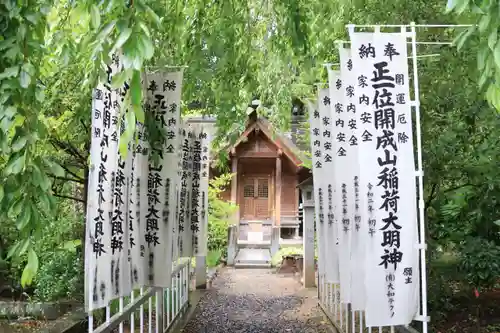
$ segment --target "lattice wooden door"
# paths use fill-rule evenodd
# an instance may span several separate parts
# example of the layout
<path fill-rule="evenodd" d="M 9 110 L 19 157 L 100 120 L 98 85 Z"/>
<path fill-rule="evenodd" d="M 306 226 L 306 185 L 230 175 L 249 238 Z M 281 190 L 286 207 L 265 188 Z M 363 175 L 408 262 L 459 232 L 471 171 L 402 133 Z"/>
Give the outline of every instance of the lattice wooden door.
<path fill-rule="evenodd" d="M 264 219 L 269 218 L 269 178 L 259 177 L 244 177 L 242 189 L 243 202 L 242 217 L 245 219 Z"/>
<path fill-rule="evenodd" d="M 255 215 L 257 219 L 265 219 L 269 217 L 269 178 L 259 178 L 255 180 L 256 186 L 257 192 L 256 190 L 255 205 Z"/>
<path fill-rule="evenodd" d="M 246 178 L 243 182 L 243 201 L 242 199 L 243 204 L 243 208 L 242 217 L 245 219 L 255 219 L 255 178 Z"/>

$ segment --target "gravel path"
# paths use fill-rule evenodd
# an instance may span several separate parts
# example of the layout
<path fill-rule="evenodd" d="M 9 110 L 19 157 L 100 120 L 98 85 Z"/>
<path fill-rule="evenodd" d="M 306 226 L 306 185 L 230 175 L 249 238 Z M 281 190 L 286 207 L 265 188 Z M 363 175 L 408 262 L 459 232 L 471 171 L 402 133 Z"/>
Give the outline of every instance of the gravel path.
<path fill-rule="evenodd" d="M 200 301 L 194 315 L 184 329 L 183 333 L 279 333 L 283 332 L 300 333 L 331 333 L 336 332 L 329 324 L 321 311 L 317 306 L 316 290 L 305 290 L 294 277 L 275 274 L 272 270 L 260 269 L 242 269 L 224 268 Z"/>

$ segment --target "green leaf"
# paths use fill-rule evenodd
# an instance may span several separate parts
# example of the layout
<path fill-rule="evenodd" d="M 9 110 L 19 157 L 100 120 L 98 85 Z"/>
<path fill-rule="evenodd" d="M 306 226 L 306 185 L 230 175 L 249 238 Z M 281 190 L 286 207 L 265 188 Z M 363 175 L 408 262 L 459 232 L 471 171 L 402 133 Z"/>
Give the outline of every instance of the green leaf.
<path fill-rule="evenodd" d="M 139 25 L 144 32 L 148 37 L 151 37 L 151 34 L 149 29 L 145 23 L 141 21 L 140 23 L 139 21 Z"/>
<path fill-rule="evenodd" d="M 17 110 L 18 109 L 14 106 L 8 106 L 4 111 L 3 116 L 10 118 L 11 118 L 16 114 Z"/>
<path fill-rule="evenodd" d="M 13 219 L 18 217 L 21 212 L 23 208 L 24 203 L 24 199 L 21 197 L 20 197 L 13 201 L 13 202 L 10 207 L 8 212 L 8 216 Z"/>
<path fill-rule="evenodd" d="M 150 38 L 144 34 L 140 34 L 139 37 L 139 45 L 141 49 L 141 52 L 146 60 L 148 60 L 152 58 L 154 54 L 154 48 L 152 42 Z"/>
<path fill-rule="evenodd" d="M 16 155 L 11 155 L 6 167 L 5 170 L 6 177 L 7 176 L 11 174 L 18 174 L 23 170 L 25 166 L 25 162 L 26 158 L 25 159 L 25 154 L 20 154 Z"/>
<path fill-rule="evenodd" d="M 141 105 L 135 105 L 133 106 L 132 107 L 133 111 L 135 115 L 135 117 L 140 123 L 144 123 L 145 121 L 145 114 L 143 109 Z"/>
<path fill-rule="evenodd" d="M 23 271 L 21 278 L 21 284 L 23 288 L 29 285 L 33 282 L 33 279 L 37 272 L 39 267 L 39 263 L 38 258 L 36 254 L 33 249 L 30 249 L 29 253 L 28 254 L 28 262 Z"/>
<path fill-rule="evenodd" d="M 161 20 L 159 16 L 148 6 L 146 4 L 146 12 L 149 17 L 159 26 L 161 26 Z"/>
<path fill-rule="evenodd" d="M 498 70 L 500 70 L 500 41 L 498 42 L 497 43 L 494 51 L 494 58 L 497 69 Z"/>
<path fill-rule="evenodd" d="M 40 178 L 37 179 L 38 182 L 38 186 L 44 191 L 48 191 L 50 189 L 51 183 L 50 179 L 49 178 L 46 174 L 46 173 L 38 169 L 39 173 L 38 172 L 36 176 Z M 36 173 L 35 171 L 34 175 L 35 177 L 35 172 Z"/>
<path fill-rule="evenodd" d="M 46 159 L 45 160 L 46 164 L 47 164 L 51 171 L 53 175 L 54 175 L 57 177 L 64 177 L 66 174 L 65 170 L 56 162 Z"/>
<path fill-rule="evenodd" d="M 35 97 L 38 102 L 43 103 L 45 99 L 45 93 L 43 89 L 37 89 L 35 93 Z"/>
<path fill-rule="evenodd" d="M 73 240 L 65 242 L 62 247 L 63 249 L 68 250 L 73 252 L 77 250 L 75 249 L 80 246 L 81 246 L 82 243 L 81 240 L 77 239 L 75 240 Z"/>
<path fill-rule="evenodd" d="M 477 66 L 479 70 L 483 70 L 485 67 L 487 58 L 488 58 L 490 52 L 488 48 L 484 47 L 481 47 L 478 53 L 477 62 Z"/>
<path fill-rule="evenodd" d="M 104 26 L 97 36 L 96 39 L 101 42 L 110 34 L 116 23 L 116 21 L 112 21 Z"/>
<path fill-rule="evenodd" d="M 3 73 L 0 74 L 0 80 L 7 78 L 16 77 L 18 76 L 20 66 L 14 66 L 12 67 L 6 68 Z"/>
<path fill-rule="evenodd" d="M 32 173 L 33 175 L 32 182 L 35 186 L 39 186 L 41 187 L 43 182 L 43 178 L 42 174 L 40 170 L 37 166 L 33 164 L 32 167 Z"/>
<path fill-rule="evenodd" d="M 132 106 L 137 105 L 141 105 L 142 99 L 142 93 L 141 76 L 140 72 L 136 70 L 134 70 L 132 77 L 131 83 L 130 87 L 131 101 Z"/>
<path fill-rule="evenodd" d="M 121 31 L 112 49 L 112 52 L 119 49 L 120 48 L 125 44 L 130 37 L 132 33 L 132 29 L 128 27 L 127 27 Z"/>
<path fill-rule="evenodd" d="M 22 70 L 26 71 L 30 76 L 35 76 L 36 74 L 36 70 L 32 63 L 26 62 L 22 65 Z"/>
<path fill-rule="evenodd" d="M 33 279 L 35 274 L 34 273 L 32 269 L 27 265 L 26 265 L 23 271 L 21 278 L 21 285 L 24 289 L 27 286 L 31 285 Z"/>
<path fill-rule="evenodd" d="M 494 221 L 495 224 L 499 226 L 500 226 L 500 220 L 496 220 L 498 221 Z"/>
<path fill-rule="evenodd" d="M 16 224 L 17 229 L 21 231 L 22 230 L 28 225 L 31 219 L 31 214 L 32 212 L 31 207 L 30 205 L 26 205 L 26 207 L 23 207 L 21 214 L 19 215 L 17 219 Z"/>
<path fill-rule="evenodd" d="M 478 82 L 478 85 L 479 89 L 482 89 L 487 81 L 490 75 L 489 74 L 489 70 L 483 70 Z"/>
<path fill-rule="evenodd" d="M 491 21 L 491 16 L 489 15 L 483 15 L 479 21 L 478 26 L 479 31 L 482 32 L 486 31 Z"/>
<path fill-rule="evenodd" d="M 9 259 L 13 257 L 14 255 L 18 255 L 18 249 L 20 248 L 21 244 L 21 242 L 18 242 L 10 248 L 7 254 L 7 259 Z"/>
<path fill-rule="evenodd" d="M 491 57 L 487 57 L 487 59 L 485 62 L 485 66 L 483 70 L 482 71 L 480 78 L 478 82 L 479 89 L 482 89 L 489 78 L 491 77 L 493 64 L 494 62 L 492 58 Z"/>
<path fill-rule="evenodd" d="M 18 136 L 12 144 L 12 150 L 15 152 L 17 152 L 24 148 L 28 140 L 26 136 Z"/>
<path fill-rule="evenodd" d="M 489 48 L 493 51 L 495 47 L 497 40 L 498 36 L 497 29 L 496 29 L 490 33 L 488 37 L 488 44 Z"/>
<path fill-rule="evenodd" d="M 453 44 L 457 46 L 457 50 L 461 51 L 460 50 L 463 46 L 469 37 L 475 32 L 476 28 L 477 27 L 473 26 L 463 31 L 454 39 Z"/>
<path fill-rule="evenodd" d="M 94 3 L 91 7 L 91 14 L 90 12 L 91 18 L 91 24 L 93 29 L 98 29 L 101 23 L 101 20 L 100 11 L 97 5 L 95 4 Z"/>
<path fill-rule="evenodd" d="M 5 194 L 3 185 L 1 183 L 0 185 L 0 203 L 3 199 Z"/>
<path fill-rule="evenodd" d="M 31 82 L 31 77 L 29 73 L 23 70 L 21 71 L 20 80 L 20 84 L 22 88 L 28 88 Z"/>
<path fill-rule="evenodd" d="M 111 83 L 111 87 L 114 89 L 122 88 L 125 82 L 126 82 L 130 75 L 129 76 L 130 72 L 128 70 L 124 70 L 116 74 L 112 77 Z"/>
<path fill-rule="evenodd" d="M 127 157 L 128 153 L 128 144 L 133 140 L 135 131 L 136 124 L 136 120 L 135 113 L 129 110 L 126 114 L 126 128 L 124 133 L 120 136 L 120 140 L 119 151 L 121 155 L 124 159 Z"/>
<path fill-rule="evenodd" d="M 456 0 L 457 3 L 455 7 L 455 12 L 457 15 L 461 15 L 467 8 L 469 4 L 469 0 Z"/>
<path fill-rule="evenodd" d="M 32 267 L 35 273 L 38 271 L 39 263 L 37 253 L 32 249 L 31 248 L 28 254 L 28 265 Z"/>
<path fill-rule="evenodd" d="M 47 213 L 49 213 L 51 210 L 51 204 L 47 193 L 45 192 L 41 192 L 39 195 L 40 202 L 42 206 L 42 209 Z"/>
<path fill-rule="evenodd" d="M 448 0 L 447 2 L 446 9 L 446 13 L 449 13 L 456 7 L 458 0 Z"/>

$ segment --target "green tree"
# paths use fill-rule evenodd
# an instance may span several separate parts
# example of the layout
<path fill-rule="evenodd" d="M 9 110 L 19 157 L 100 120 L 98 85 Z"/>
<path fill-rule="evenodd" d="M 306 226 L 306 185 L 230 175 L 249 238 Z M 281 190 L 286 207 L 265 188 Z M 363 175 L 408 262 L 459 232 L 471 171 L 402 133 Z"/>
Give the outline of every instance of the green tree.
<path fill-rule="evenodd" d="M 500 111 L 500 41 L 498 37 L 498 31 L 500 24 L 500 5 L 498 1 L 494 0 L 481 1 L 459 0 L 448 0 L 446 8 L 448 13 L 453 13 L 460 17 L 461 22 L 472 25 L 460 33 L 455 40 L 458 50 L 462 49 L 464 45 L 468 45 L 476 50 L 477 54 L 477 69 L 479 73 L 478 87 L 485 92 L 486 99 L 493 107 Z"/>

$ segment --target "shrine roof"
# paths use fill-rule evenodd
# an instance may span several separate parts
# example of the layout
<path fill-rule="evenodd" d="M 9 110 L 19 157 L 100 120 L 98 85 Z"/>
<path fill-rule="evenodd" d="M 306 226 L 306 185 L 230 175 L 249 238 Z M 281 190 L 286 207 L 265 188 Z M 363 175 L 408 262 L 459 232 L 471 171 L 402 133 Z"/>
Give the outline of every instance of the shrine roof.
<path fill-rule="evenodd" d="M 303 163 L 308 159 L 304 155 L 304 153 L 290 138 L 274 129 L 269 120 L 262 116 L 259 116 L 255 111 L 250 114 L 244 131 L 233 144 L 229 145 L 226 149 L 229 154 L 232 154 L 239 145 L 247 141 L 250 134 L 257 130 L 261 132 L 297 166 L 303 167 Z"/>

